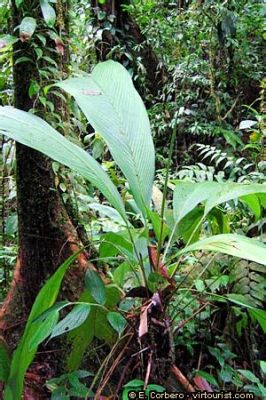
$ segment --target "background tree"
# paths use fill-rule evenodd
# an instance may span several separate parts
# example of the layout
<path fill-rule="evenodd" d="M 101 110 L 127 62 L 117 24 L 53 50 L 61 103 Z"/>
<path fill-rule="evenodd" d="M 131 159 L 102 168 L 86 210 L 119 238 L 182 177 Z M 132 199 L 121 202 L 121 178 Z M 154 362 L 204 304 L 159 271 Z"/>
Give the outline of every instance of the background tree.
<path fill-rule="evenodd" d="M 37 298 L 37 304 L 12 358 L 12 368 L 6 372 L 2 361 L 5 347 L 0 338 L 0 378 L 6 383 L 6 393 L 12 388 L 14 400 L 21 396 L 25 375 L 27 398 L 29 380 L 44 383 L 49 376 L 42 369 L 46 364 L 51 377 L 64 373 L 46 385 L 54 396 L 87 396 L 91 388 L 97 396 L 122 394 L 124 384 L 133 378 L 144 379 L 139 388 L 157 382 L 171 390 L 192 389 L 253 391 L 259 396 L 266 393 L 261 372 L 266 369 L 263 357 L 263 333 L 265 329 L 265 251 L 263 231 L 265 207 L 265 187 L 265 170 L 265 137 L 263 117 L 263 86 L 259 97 L 262 75 L 263 12 L 261 1 L 180 1 L 162 0 L 108 1 L 72 1 L 71 14 L 66 13 L 69 4 L 42 0 L 39 5 L 29 1 L 16 0 L 13 4 L 13 21 L 17 14 L 18 38 L 0 36 L 0 98 L 3 105 L 12 103 L 11 63 L 3 52 L 7 43 L 15 43 L 14 64 L 17 106 L 42 116 L 70 140 L 78 144 L 76 132 L 86 148 L 78 168 L 81 176 L 22 146 L 18 146 L 18 192 L 21 271 L 18 263 L 12 288 L 2 311 L 5 334 L 13 345 L 20 334 L 10 312 L 19 303 L 15 315 L 25 317 L 38 287 L 44 285 Z M 58 292 L 58 300 L 72 297 L 84 283 L 63 282 L 61 294 L 57 264 L 78 247 L 79 238 L 72 227 L 83 225 L 99 251 L 93 260 L 104 276 L 103 282 L 95 271 L 88 271 L 79 304 L 69 304 L 61 310 L 62 302 L 53 307 Z M 131 101 L 134 97 L 130 80 L 121 63 L 127 68 L 148 109 L 156 151 L 156 180 L 142 186 L 156 185 L 149 211 L 140 219 L 135 203 L 142 209 L 136 182 L 151 172 L 148 155 L 150 143 L 135 136 L 150 130 Z M 0 250 L 0 258 L 11 265 L 16 249 L 16 234 L 8 234 L 9 217 L 15 217 L 16 203 L 7 192 L 7 208 L 1 209 L 6 247 Z M 47 143 L 58 143 L 56 133 L 48 130 L 41 150 L 75 169 L 76 158 L 68 157 L 67 149 L 78 150 L 62 136 L 65 151 L 56 154 Z M 109 177 L 101 188 L 99 168 L 94 187 L 82 178 L 83 167 L 89 159 L 88 153 L 99 161 Z M 19 122 L 14 129 L 13 112 L 0 108 L 0 118 L 7 130 L 9 116 L 13 122 L 13 138 L 19 141 L 28 132 L 23 122 L 33 117 L 17 111 Z M 114 183 L 121 196 L 131 225 L 128 232 L 110 193 Z M 48 85 L 68 75 L 68 70 L 78 78 L 61 84 L 62 92 Z M 0 11 L 0 31 L 7 34 L 9 16 Z M 29 144 L 40 149 L 40 130 Z M 6 178 L 11 162 L 10 156 L 1 184 L 7 190 Z M 67 333 L 59 344 L 46 338 Z M 226 255 L 209 255 L 209 248 L 225 251 Z M 131 128 L 130 134 L 120 137 L 116 132 L 124 132 L 125 125 Z M 68 361 L 62 366 L 66 347 L 63 340 L 67 341 Z M 39 265 L 39 277 L 27 260 Z M 0 283 L 8 279 L 0 265 Z M 75 217 L 65 206 L 71 199 Z M 118 63 L 94 64 L 112 58 Z M 232 254 L 240 256 L 238 261 L 228 255 L 233 248 Z M 4 139 L 4 149 L 9 146 L 10 140 Z M 83 257 L 80 262 L 86 267 L 88 263 Z M 197 251 L 185 256 L 189 248 Z M 61 354 L 51 352 L 54 345 Z M 165 203 L 161 200 L 168 187 Z M 244 195 L 253 186 L 254 193 Z M 55 296 L 44 296 L 52 290 Z M 173 368 L 174 362 L 183 373 Z M 46 280 L 55 269 L 52 279 Z M 34 349 L 28 358 L 29 348 Z M 47 311 L 42 318 L 35 318 Z"/>
<path fill-rule="evenodd" d="M 16 144 L 16 169 L 19 251 L 13 281 L 8 295 L 1 310 L 0 323 L 1 328 L 8 341 L 12 344 L 12 326 L 16 321 L 15 328 L 22 327 L 28 312 L 44 280 L 71 254 L 79 248 L 80 240 L 67 213 L 56 184 L 51 161 L 45 156 L 22 145 Z M 44 95 L 44 87 L 60 77 L 66 76 L 68 59 L 67 34 L 68 2 L 57 1 L 55 10 L 48 4 L 42 8 L 33 1 L 19 3 L 12 0 L 12 23 L 13 29 L 20 25 L 19 38 L 14 45 L 13 59 L 14 93 L 14 106 L 25 111 L 31 110 L 42 115 L 46 114 L 47 110 L 56 110 L 50 118 L 54 117 L 56 112 L 65 111 L 62 100 L 54 96 L 55 107 L 50 98 Z M 78 260 L 81 267 L 87 267 L 87 259 L 81 254 Z M 77 291 L 78 281 L 72 278 L 73 294 Z"/>
<path fill-rule="evenodd" d="M 120 62 L 129 69 L 133 69 L 134 76 L 138 76 L 140 64 L 137 63 L 139 59 L 145 76 L 145 85 L 137 85 L 143 96 L 151 95 L 157 97 L 162 87 L 163 83 L 166 78 L 166 71 L 153 49 L 148 43 L 138 24 L 130 12 L 131 8 L 130 1 L 123 1 L 109 0 L 104 2 L 92 0 L 91 3 L 94 15 L 94 25 L 97 30 L 102 30 L 102 38 L 96 42 L 96 48 L 97 60 L 102 61 L 111 58 Z"/>

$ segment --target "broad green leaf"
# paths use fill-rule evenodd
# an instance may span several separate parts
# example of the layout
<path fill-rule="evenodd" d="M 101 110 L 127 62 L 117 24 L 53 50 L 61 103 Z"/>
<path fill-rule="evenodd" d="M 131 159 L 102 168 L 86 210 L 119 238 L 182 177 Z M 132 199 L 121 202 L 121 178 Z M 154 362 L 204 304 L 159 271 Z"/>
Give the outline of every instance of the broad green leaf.
<path fill-rule="evenodd" d="M 228 300 L 240 306 L 250 309 L 256 309 L 256 306 L 251 303 L 251 301 L 246 298 L 246 296 L 240 294 L 230 293 L 226 295 L 226 298 L 230 299 Z"/>
<path fill-rule="evenodd" d="M 8 49 L 15 43 L 18 41 L 18 38 L 14 36 L 7 34 L 5 35 L 0 35 L 0 52 L 2 51 L 6 51 Z"/>
<path fill-rule="evenodd" d="M 20 31 L 19 29 L 21 41 L 22 40 L 26 40 L 30 39 L 34 32 L 37 26 L 36 19 L 31 17 L 24 17 L 20 25 Z"/>
<path fill-rule="evenodd" d="M 122 393 L 122 400 L 128 400 L 130 397 L 129 393 L 133 391 L 137 392 L 143 389 L 144 383 L 144 381 L 137 379 L 133 379 L 135 380 L 132 380 L 125 385 Z M 147 397 L 148 399 L 148 396 Z"/>
<path fill-rule="evenodd" d="M 44 320 L 41 325 L 37 328 L 32 337 L 29 343 L 29 351 L 31 351 L 36 348 L 37 348 L 39 344 L 43 342 L 51 333 L 57 322 L 59 318 L 59 314 L 58 310 L 53 311 L 55 312 L 49 314 Z"/>
<path fill-rule="evenodd" d="M 260 396 L 261 394 L 263 399 L 264 398 L 265 400 L 266 396 L 266 387 L 262 384 L 260 382 L 256 385 L 258 385 L 258 389 L 260 390 Z"/>
<path fill-rule="evenodd" d="M 207 217 L 208 220 L 211 227 L 212 233 L 213 234 L 217 234 L 224 233 L 222 234 L 229 233 L 230 233 L 230 228 L 229 219 L 227 215 L 220 209 L 218 207 L 214 207 L 210 212 Z"/>
<path fill-rule="evenodd" d="M 159 239 L 159 238 L 161 234 L 161 218 L 158 213 L 153 211 L 149 209 L 147 209 L 148 216 L 151 221 L 155 236 L 158 241 Z M 169 237 L 171 232 L 169 228 L 165 222 L 163 222 L 162 239 L 163 243 L 168 235 Z"/>
<path fill-rule="evenodd" d="M 259 324 L 261 327 L 265 335 L 266 333 L 266 312 L 265 310 L 257 309 L 251 309 L 253 310 L 249 310 L 249 312 Z"/>
<path fill-rule="evenodd" d="M 174 192 L 174 199 L 173 203 L 174 211 L 174 216 L 177 223 L 200 203 L 206 203 L 204 213 L 205 217 L 209 213 L 211 209 L 218 205 L 233 199 L 238 198 L 249 195 L 266 193 L 266 185 L 262 184 L 249 184 L 231 183 L 205 182 L 199 183 L 181 182 L 176 185 Z"/>
<path fill-rule="evenodd" d="M 55 23 L 56 19 L 56 14 L 54 8 L 50 5 L 49 0 L 40 0 L 40 4 L 43 16 L 43 17 L 45 21 L 49 27 L 53 27 Z"/>
<path fill-rule="evenodd" d="M 181 255 L 189 252 L 203 250 L 217 252 L 222 253 L 256 262 L 260 264 L 266 265 L 266 246 L 262 242 L 245 237 L 240 235 L 234 234 L 220 234 L 222 235 L 217 235 L 201 240 L 186 247 L 178 252 L 177 255 Z"/>
<path fill-rule="evenodd" d="M 73 96 L 95 130 L 100 133 L 106 142 L 114 159 L 121 169 L 128 181 L 130 188 L 139 207 L 145 215 L 146 213 L 145 205 L 149 206 L 151 199 L 155 165 L 155 160 L 154 149 L 147 112 L 141 99 L 134 87 L 130 76 L 127 71 L 121 64 L 111 61 L 107 61 L 97 65 L 90 76 L 77 78 L 70 78 L 57 85 Z"/>
<path fill-rule="evenodd" d="M 124 220 L 118 212 L 113 208 L 106 205 L 101 204 L 97 203 L 88 203 L 88 208 L 89 208 L 96 211 L 101 215 L 109 218 L 113 221 L 120 225 L 121 225 L 125 226 L 125 222 Z"/>
<path fill-rule="evenodd" d="M 146 397 L 150 398 L 149 395 L 152 392 L 161 393 L 166 392 L 166 391 L 165 387 L 164 387 L 160 385 L 156 385 L 155 383 L 152 383 L 148 385 L 146 390 L 145 391 Z M 152 397 L 154 397 L 154 394 L 152 394 Z M 130 396 L 129 397 L 130 399 Z"/>
<path fill-rule="evenodd" d="M 249 129 L 253 126 L 257 124 L 257 121 L 251 120 L 244 120 L 240 122 L 239 129 L 242 130 Z"/>
<path fill-rule="evenodd" d="M 71 302 L 63 301 L 57 303 L 51 307 L 43 313 L 37 318 L 32 321 L 34 333 L 29 343 L 29 349 L 30 351 L 35 348 L 47 338 L 51 333 L 59 318 L 59 311 L 68 306 L 72 304 Z"/>
<path fill-rule="evenodd" d="M 40 91 L 40 87 L 37 81 L 36 80 L 32 80 L 30 84 L 28 92 L 31 99 L 34 95 L 35 95 Z"/>
<path fill-rule="evenodd" d="M 162 385 L 152 384 L 148 384 L 147 387 L 146 391 L 145 389 L 145 394 L 148 395 L 149 395 L 151 391 L 152 392 L 161 393 L 166 391 L 165 387 L 161 386 Z"/>
<path fill-rule="evenodd" d="M 107 319 L 107 311 L 98 307 L 92 306 L 90 313 L 85 322 L 79 327 L 69 333 L 69 339 L 71 343 L 71 351 L 68 358 L 67 364 L 70 371 L 78 369 L 82 361 L 84 353 L 94 337 L 111 344 L 115 337 L 114 331 Z M 105 305 L 109 310 L 114 308 L 119 302 L 121 298 L 121 295 L 117 287 L 110 285 L 106 286 L 106 301 Z M 80 297 L 79 301 L 93 303 L 94 300 L 91 294 L 86 291 Z"/>
<path fill-rule="evenodd" d="M 50 339 L 53 339 L 52 338 L 68 332 L 78 327 L 84 323 L 88 316 L 90 312 L 91 308 L 89 304 L 80 304 L 73 308 L 73 309 L 69 314 L 55 325 L 52 330 Z"/>
<path fill-rule="evenodd" d="M 29 344 L 38 326 L 38 324 L 32 322 L 45 311 L 52 306 L 56 300 L 63 278 L 67 270 L 77 257 L 79 253 L 76 253 L 67 259 L 57 270 L 41 289 L 33 305 L 22 337 L 20 340 L 17 348 L 13 354 L 10 371 L 4 393 L 4 400 L 14 400 L 21 399 L 25 374 L 33 359 L 37 351 L 37 347 L 29 351 Z M 41 321 L 38 323 L 41 325 Z"/>
<path fill-rule="evenodd" d="M 159 273 L 155 272 L 151 272 L 148 277 L 148 282 L 147 282 L 149 290 L 154 293 L 162 290 L 169 285 L 169 282 Z"/>
<path fill-rule="evenodd" d="M 202 208 L 198 207 L 196 207 L 185 216 L 180 222 L 178 226 L 178 234 L 181 236 L 186 244 L 189 240 L 191 244 L 192 243 L 193 243 L 199 239 L 200 229 L 201 231 L 201 226 L 200 221 L 202 220 L 203 214 L 204 212 Z"/>
<path fill-rule="evenodd" d="M 62 136 L 46 122 L 40 118 L 32 114 L 8 106 L 6 107 L 0 107 L 0 132 L 23 144 L 41 152 L 55 160 L 71 168 L 90 181 L 94 186 L 98 188 L 126 221 L 126 216 L 122 200 L 117 190 L 109 177 L 99 164 L 85 151 Z"/>
<path fill-rule="evenodd" d="M 32 321 L 33 325 L 35 323 L 44 322 L 46 318 L 52 314 L 53 314 L 60 311 L 64 308 L 73 304 L 73 303 L 66 301 L 56 302 L 52 307 L 49 308 Z M 40 327 L 41 329 L 41 325 L 39 325 Z"/>
<path fill-rule="evenodd" d="M 82 362 L 83 356 L 87 348 L 92 341 L 94 337 L 93 322 L 92 318 L 95 316 L 93 311 L 94 307 L 92 309 L 88 316 L 82 325 L 78 327 L 69 333 L 68 338 L 69 343 L 70 341 L 71 350 L 68 356 L 67 361 L 67 366 L 69 371 L 73 371 L 77 370 Z M 93 302 L 94 300 L 90 294 L 86 290 L 79 299 L 80 302 L 84 301 L 89 302 Z"/>
<path fill-rule="evenodd" d="M 120 233 L 109 232 L 103 236 L 100 246 L 99 250 L 99 254 L 101 258 L 107 257 L 111 257 L 119 255 L 128 257 L 130 261 L 134 262 L 136 260 L 136 256 L 134 255 L 134 251 L 132 243 Z"/>
<path fill-rule="evenodd" d="M 192 183 L 188 182 L 179 182 L 176 186 L 174 192 L 173 207 L 175 220 L 178 222 L 183 218 L 199 204 L 205 202 L 212 193 L 217 184 L 214 182 Z"/>
<path fill-rule="evenodd" d="M 265 210 L 266 208 L 266 194 L 259 194 L 258 197 L 259 200 L 261 205 Z"/>
<path fill-rule="evenodd" d="M 102 305 L 105 303 L 106 299 L 105 286 L 103 282 L 99 276 L 95 271 L 89 270 L 86 272 L 85 279 L 85 285 L 87 289 L 97 303 Z"/>
<path fill-rule="evenodd" d="M 266 193 L 266 185 L 262 184 L 250 184 L 228 183 L 216 183 L 218 185 L 211 195 L 207 200 L 205 207 L 205 215 L 214 207 L 218 205 L 233 199 L 238 198 L 249 195 L 259 193 Z"/>
<path fill-rule="evenodd" d="M 120 313 L 116 312 L 108 312 L 107 317 L 108 320 L 111 325 L 116 332 L 120 335 L 122 334 L 127 324 L 127 322 L 126 320 Z"/>
<path fill-rule="evenodd" d="M 263 374 L 266 375 L 266 361 L 261 360 L 260 363 L 260 367 Z"/>
<path fill-rule="evenodd" d="M 228 144 L 230 144 L 234 149 L 235 151 L 237 144 L 243 147 L 243 143 L 239 136 L 233 132 L 229 130 L 222 130 L 222 133 L 224 137 Z"/>
<path fill-rule="evenodd" d="M 206 381 L 215 386 L 218 388 L 219 388 L 219 384 L 218 383 L 214 376 L 213 376 L 210 374 L 204 371 L 199 370 L 199 371 L 196 372 L 196 376 L 199 376 L 205 379 Z"/>
<path fill-rule="evenodd" d="M 258 383 L 260 382 L 259 378 L 256 377 L 252 372 L 248 370 L 238 369 L 237 371 L 248 380 L 254 383 Z"/>
<path fill-rule="evenodd" d="M 24 0 L 15 0 L 16 7 L 19 8 L 22 3 L 23 5 Z"/>
<path fill-rule="evenodd" d="M 61 387 L 57 387 L 52 393 L 51 400 L 69 400 L 69 396 L 66 394 L 66 390 L 64 386 L 59 386 Z"/>
<path fill-rule="evenodd" d="M 6 382 L 6 380 L 7 380 L 10 368 L 10 355 L 6 344 L 2 338 L 0 338 L 0 382 Z"/>
<path fill-rule="evenodd" d="M 123 287 L 124 282 L 127 274 L 131 273 L 132 275 L 132 268 L 134 268 L 132 265 L 125 261 L 125 262 L 122 263 L 114 270 L 113 275 L 113 282 L 122 287 Z"/>
<path fill-rule="evenodd" d="M 261 207 L 259 199 L 255 194 L 248 194 L 250 195 L 243 196 L 239 199 L 243 202 L 247 204 L 247 205 L 251 210 L 255 216 L 257 222 L 260 218 L 261 214 Z"/>
<path fill-rule="evenodd" d="M 143 380 L 135 379 L 130 381 L 122 387 L 126 388 L 142 388 L 144 384 L 144 381 Z"/>
<path fill-rule="evenodd" d="M 18 58 L 17 58 L 15 62 L 15 65 L 17 65 L 21 63 L 32 63 L 32 59 L 28 57 L 23 56 Z"/>

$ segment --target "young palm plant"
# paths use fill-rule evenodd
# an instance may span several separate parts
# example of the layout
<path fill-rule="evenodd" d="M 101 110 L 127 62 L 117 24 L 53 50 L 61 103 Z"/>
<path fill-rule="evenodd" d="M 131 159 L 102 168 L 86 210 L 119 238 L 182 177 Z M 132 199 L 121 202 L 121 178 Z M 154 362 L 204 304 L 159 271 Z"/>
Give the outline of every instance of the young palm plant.
<path fill-rule="evenodd" d="M 100 134 L 106 143 L 114 160 L 126 179 L 127 196 L 123 198 L 103 167 L 85 151 L 69 141 L 39 117 L 10 107 L 0 107 L 0 132 L 27 146 L 39 151 L 72 169 L 92 183 L 106 198 L 113 215 L 120 214 L 121 232 L 108 232 L 101 238 L 98 257 L 106 262 L 116 257 L 116 268 L 111 271 L 109 284 L 104 283 L 95 271 L 88 271 L 85 278 L 85 289 L 79 301 L 75 303 L 65 302 L 55 303 L 65 273 L 75 259 L 75 254 L 65 262 L 47 282 L 36 298 L 23 335 L 3 379 L 5 383 L 4 400 L 16 400 L 22 397 L 24 376 L 36 353 L 39 344 L 45 340 L 68 332 L 72 344 L 68 362 L 70 372 L 78 369 L 87 348 L 95 337 L 111 345 L 111 350 L 95 377 L 86 395 L 99 397 L 112 377 L 116 383 L 115 393 L 120 392 L 128 378 L 134 376 L 141 379 L 146 390 L 150 382 L 164 383 L 171 370 L 178 374 L 173 345 L 174 318 L 169 317 L 168 307 L 179 286 L 174 279 L 185 254 L 196 252 L 220 253 L 249 260 L 265 266 L 266 248 L 262 242 L 238 234 L 230 233 L 228 221 L 219 206 L 234 199 L 238 199 L 249 206 L 259 218 L 266 201 L 266 185 L 207 182 L 202 183 L 176 182 L 173 195 L 172 208 L 167 205 L 168 177 L 165 183 L 162 199 L 158 207 L 152 208 L 152 198 L 155 169 L 155 153 L 148 116 L 142 100 L 136 91 L 128 73 L 119 63 L 108 61 L 96 66 L 91 75 L 84 77 L 70 78 L 56 85 L 73 96 L 95 131 Z M 218 297 L 247 308 L 265 331 L 265 321 L 261 316 L 262 311 L 239 296 L 228 295 Z M 201 238 L 203 224 L 211 218 L 217 219 L 218 233 Z M 73 307 L 69 314 L 59 321 L 59 311 L 69 306 Z M 175 130 L 171 139 L 168 172 L 175 138 Z M 123 372 L 118 380 L 115 370 L 123 365 Z M 136 228 L 132 219 L 132 209 L 139 220 Z"/>

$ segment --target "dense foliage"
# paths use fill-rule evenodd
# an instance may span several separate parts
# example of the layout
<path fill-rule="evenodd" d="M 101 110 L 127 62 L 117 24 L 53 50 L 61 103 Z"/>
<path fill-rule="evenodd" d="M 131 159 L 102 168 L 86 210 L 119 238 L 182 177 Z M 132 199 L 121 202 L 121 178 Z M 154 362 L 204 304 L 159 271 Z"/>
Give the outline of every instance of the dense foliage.
<path fill-rule="evenodd" d="M 2 144 L 1 212 L 0 295 L 3 302 L 9 290 L 19 243 L 16 192 L 16 161 L 14 140 L 51 158 L 55 184 L 71 220 L 81 234 L 83 245 L 43 281 L 22 331 L 18 331 L 12 354 L 6 342 L 6 331 L 0 342 L 0 374 L 4 400 L 16 400 L 32 391 L 37 400 L 36 382 L 41 382 L 43 395 L 53 399 L 88 398 L 129 398 L 129 391 L 160 392 L 164 390 L 180 392 L 233 390 L 241 393 L 252 392 L 258 399 L 266 396 L 265 380 L 266 368 L 264 348 L 266 325 L 265 301 L 266 281 L 265 211 L 266 207 L 264 90 L 263 73 L 263 4 L 259 1 L 126 1 L 122 4 L 112 1 L 71 2 L 67 20 L 58 3 L 46 1 L 32 2 L 18 0 L 13 5 L 21 17 L 20 25 L 12 31 L 10 6 L 2 0 L 0 18 L 2 33 L 0 37 L 0 129 Z M 28 113 L 12 106 L 15 87 L 12 70 L 13 65 L 33 63 L 34 74 L 28 83 L 28 93 L 33 105 Z M 68 271 L 79 269 L 78 258 L 83 252 L 89 260 L 79 288 L 66 293 Z"/>

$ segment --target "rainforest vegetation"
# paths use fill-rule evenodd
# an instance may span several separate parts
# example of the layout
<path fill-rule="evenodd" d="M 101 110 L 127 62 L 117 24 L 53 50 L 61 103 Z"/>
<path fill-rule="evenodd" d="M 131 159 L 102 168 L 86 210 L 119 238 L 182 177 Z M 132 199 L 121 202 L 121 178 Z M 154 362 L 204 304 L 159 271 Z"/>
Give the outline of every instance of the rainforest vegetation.
<path fill-rule="evenodd" d="M 0 400 L 131 399 L 179 398 L 266 399 L 266 268 L 266 183 L 264 43 L 265 1 L 255 0 L 0 0 L 0 138 L 1 144 L 0 215 Z"/>

